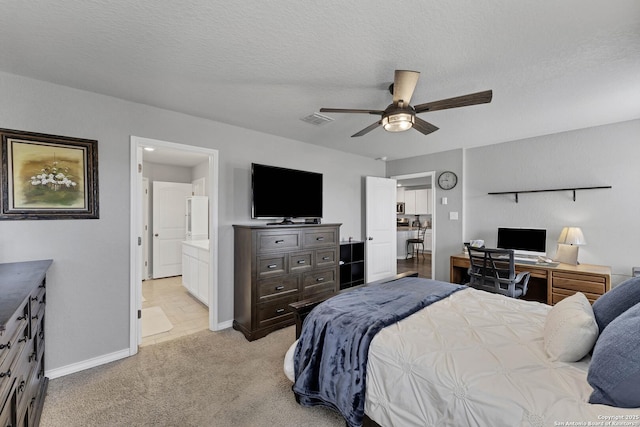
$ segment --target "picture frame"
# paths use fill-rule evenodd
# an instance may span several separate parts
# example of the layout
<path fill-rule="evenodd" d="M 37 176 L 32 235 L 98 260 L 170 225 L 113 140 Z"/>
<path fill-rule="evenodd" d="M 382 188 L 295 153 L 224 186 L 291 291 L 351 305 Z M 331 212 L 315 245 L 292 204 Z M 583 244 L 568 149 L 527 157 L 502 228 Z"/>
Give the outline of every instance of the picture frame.
<path fill-rule="evenodd" d="M 0 137 L 2 160 L 2 168 L 0 181 L 1 191 L 0 220 L 99 219 L 98 178 L 98 140 L 93 140 L 6 129 L 0 129 Z"/>

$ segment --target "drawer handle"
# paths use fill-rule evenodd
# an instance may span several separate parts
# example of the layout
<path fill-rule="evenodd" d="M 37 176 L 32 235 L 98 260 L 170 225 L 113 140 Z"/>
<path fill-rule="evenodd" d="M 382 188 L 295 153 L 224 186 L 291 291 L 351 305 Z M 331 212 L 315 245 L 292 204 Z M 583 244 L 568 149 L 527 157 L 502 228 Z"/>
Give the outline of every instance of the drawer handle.
<path fill-rule="evenodd" d="M 277 244 L 284 243 L 284 240 L 276 240 L 275 243 Z"/>
<path fill-rule="evenodd" d="M 32 297 L 31 300 L 32 301 L 38 301 L 38 296 L 34 296 L 36 297 Z"/>
<path fill-rule="evenodd" d="M 29 356 L 28 358 L 28 362 L 31 363 L 31 362 L 36 360 L 37 356 L 36 352 L 32 352 Z"/>
<path fill-rule="evenodd" d="M 323 241 L 325 238 L 321 236 L 319 237 L 317 237 L 316 240 L 319 241 Z"/>
<path fill-rule="evenodd" d="M 320 277 L 316 278 L 317 283 L 318 282 L 321 282 L 325 280 L 325 278 L 323 277 Z"/>
<path fill-rule="evenodd" d="M 32 320 L 35 320 L 39 318 L 38 314 L 37 314 L 33 316 L 32 315 Z"/>
<path fill-rule="evenodd" d="M 10 376 L 11 378 L 11 370 L 9 369 L 5 372 L 0 372 L 0 378 L 6 377 L 5 376 L 9 378 Z"/>
<path fill-rule="evenodd" d="M 325 261 L 330 259 L 330 257 L 326 256 L 321 259 Z"/>
<path fill-rule="evenodd" d="M 285 287 L 281 285 L 279 286 L 278 286 L 274 289 L 277 291 L 283 290 L 284 288 Z"/>
<path fill-rule="evenodd" d="M 9 341 L 8 340 L 6 344 L 0 344 L 0 350 L 1 350 L 5 348 L 10 349 L 11 347 L 11 342 Z"/>
<path fill-rule="evenodd" d="M 26 342 L 28 338 L 28 337 L 25 336 L 19 339 L 18 338 L 18 342 Z"/>
<path fill-rule="evenodd" d="M 27 319 L 27 315 L 25 314 L 16 318 L 18 319 L 16 320 L 25 320 Z"/>
<path fill-rule="evenodd" d="M 285 311 L 285 310 L 284 308 L 280 308 L 276 310 L 276 313 L 281 313 Z"/>
<path fill-rule="evenodd" d="M 300 264 L 304 264 L 307 262 L 304 260 L 298 260 L 297 263 Z"/>
<path fill-rule="evenodd" d="M 24 391 L 26 382 L 23 380 L 18 387 L 18 392 L 20 393 Z"/>
<path fill-rule="evenodd" d="M 276 268 L 277 266 L 277 264 L 271 264 L 267 266 L 267 268 L 272 269 Z"/>
<path fill-rule="evenodd" d="M 44 281 L 42 284 L 37 287 L 41 288 L 45 288 L 46 287 Z"/>

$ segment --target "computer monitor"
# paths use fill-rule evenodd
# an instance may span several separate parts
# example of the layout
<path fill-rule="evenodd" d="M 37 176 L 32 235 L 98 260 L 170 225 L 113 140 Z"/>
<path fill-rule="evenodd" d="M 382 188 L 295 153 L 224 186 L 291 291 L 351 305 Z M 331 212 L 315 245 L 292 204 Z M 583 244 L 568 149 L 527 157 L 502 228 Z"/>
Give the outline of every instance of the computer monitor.
<path fill-rule="evenodd" d="M 497 247 L 504 249 L 513 249 L 515 255 L 534 256 L 546 256 L 546 229 L 524 228 L 518 228 L 498 227 Z"/>

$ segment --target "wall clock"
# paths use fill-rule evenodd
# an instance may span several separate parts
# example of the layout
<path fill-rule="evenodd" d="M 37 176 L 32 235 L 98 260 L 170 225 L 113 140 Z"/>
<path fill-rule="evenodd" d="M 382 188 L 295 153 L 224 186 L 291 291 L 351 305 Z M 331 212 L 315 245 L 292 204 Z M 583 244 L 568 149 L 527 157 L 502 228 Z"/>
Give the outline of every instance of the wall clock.
<path fill-rule="evenodd" d="M 457 185 L 457 178 L 456 174 L 450 171 L 445 171 L 439 175 L 438 180 L 438 184 L 440 188 L 445 190 L 449 190 L 453 188 Z"/>

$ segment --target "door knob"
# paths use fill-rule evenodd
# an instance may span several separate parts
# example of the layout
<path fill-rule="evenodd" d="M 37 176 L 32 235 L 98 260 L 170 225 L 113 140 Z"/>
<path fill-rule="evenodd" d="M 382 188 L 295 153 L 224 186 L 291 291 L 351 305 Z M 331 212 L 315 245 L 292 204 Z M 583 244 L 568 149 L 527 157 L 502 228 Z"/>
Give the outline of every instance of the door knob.
<path fill-rule="evenodd" d="M 156 237 L 158 237 L 160 235 L 156 233 L 156 234 L 153 235 Z"/>
<path fill-rule="evenodd" d="M 373 237 L 368 237 L 368 240 L 373 240 Z"/>

